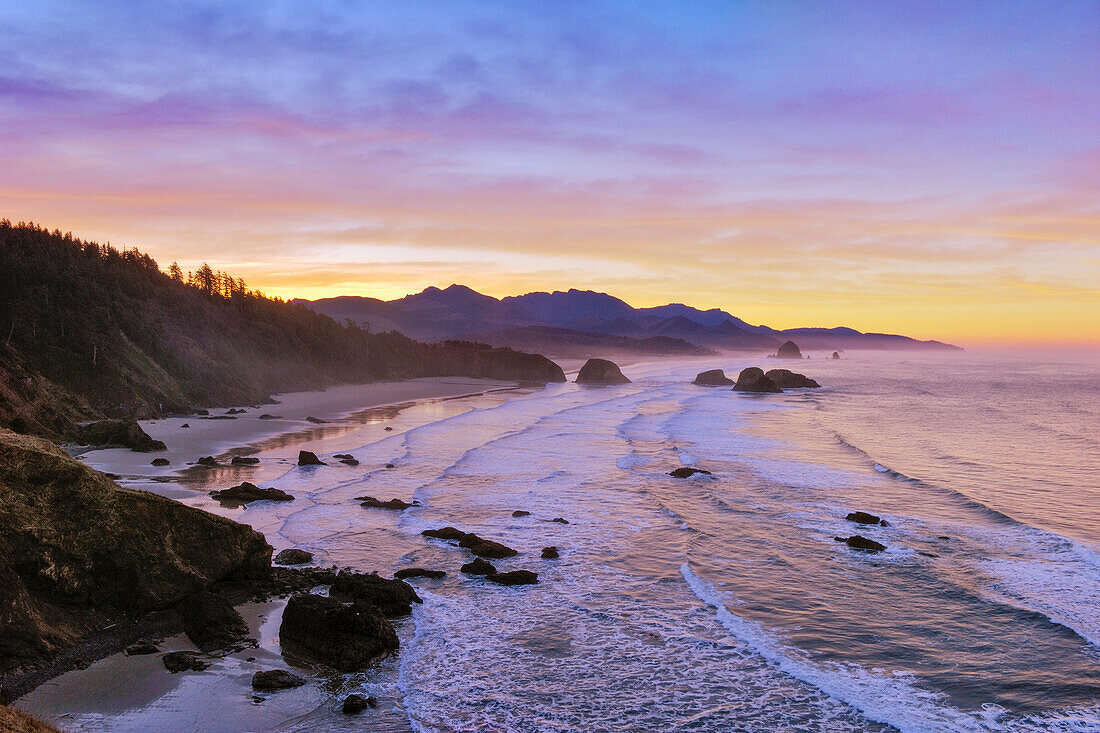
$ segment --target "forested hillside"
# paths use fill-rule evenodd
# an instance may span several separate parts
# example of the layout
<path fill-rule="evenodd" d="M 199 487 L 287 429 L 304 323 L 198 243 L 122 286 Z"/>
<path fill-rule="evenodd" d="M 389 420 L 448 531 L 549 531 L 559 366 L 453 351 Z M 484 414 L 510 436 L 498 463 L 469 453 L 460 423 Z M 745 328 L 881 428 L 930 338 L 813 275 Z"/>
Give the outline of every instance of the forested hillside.
<path fill-rule="evenodd" d="M 502 349 L 482 350 L 455 345 L 421 344 L 396 333 L 372 334 L 353 325 L 342 325 L 307 308 L 249 290 L 244 282 L 205 266 L 196 273 L 183 273 L 174 265 L 163 273 L 153 259 L 136 249 L 121 250 L 32 225 L 0 220 L 0 424 L 32 432 L 64 435 L 76 419 L 104 414 L 141 416 L 197 406 L 257 403 L 277 392 L 318 388 L 336 383 L 438 375 L 484 376 L 519 380 L 564 381 L 562 370 L 545 358 Z"/>

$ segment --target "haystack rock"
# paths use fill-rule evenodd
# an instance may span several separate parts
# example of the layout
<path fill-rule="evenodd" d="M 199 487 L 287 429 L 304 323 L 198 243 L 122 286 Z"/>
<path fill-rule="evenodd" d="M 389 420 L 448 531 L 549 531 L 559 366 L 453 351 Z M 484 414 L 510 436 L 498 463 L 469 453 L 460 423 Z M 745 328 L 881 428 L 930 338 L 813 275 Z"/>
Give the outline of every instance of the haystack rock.
<path fill-rule="evenodd" d="M 732 386 L 735 382 L 728 378 L 720 368 L 699 373 L 692 384 L 703 386 Z"/>
<path fill-rule="evenodd" d="M 803 357 L 798 346 L 795 342 L 788 340 L 779 347 L 775 357 L 779 358 L 802 359 Z"/>
<path fill-rule="evenodd" d="M 778 393 L 782 392 L 782 388 L 777 385 L 774 381 L 767 377 L 763 370 L 758 367 L 750 367 L 741 371 L 734 387 L 733 391 L 761 393 Z"/>
<path fill-rule="evenodd" d="M 831 358 L 835 360 L 839 360 L 841 358 L 838 352 L 834 351 Z"/>
<path fill-rule="evenodd" d="M 786 369 L 773 369 L 766 372 L 765 376 L 772 381 L 782 389 L 795 388 L 819 388 L 820 384 L 802 374 L 796 373 Z"/>
<path fill-rule="evenodd" d="M 594 358 L 588 360 L 580 370 L 575 383 L 582 384 L 615 385 L 632 382 L 624 375 L 616 364 L 607 360 Z"/>

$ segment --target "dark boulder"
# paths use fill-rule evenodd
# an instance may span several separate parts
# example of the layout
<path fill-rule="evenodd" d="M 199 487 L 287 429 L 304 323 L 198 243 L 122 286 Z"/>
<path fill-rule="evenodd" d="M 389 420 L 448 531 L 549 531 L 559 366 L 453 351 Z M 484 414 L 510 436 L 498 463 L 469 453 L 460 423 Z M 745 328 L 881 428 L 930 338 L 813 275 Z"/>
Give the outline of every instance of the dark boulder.
<path fill-rule="evenodd" d="M 299 454 L 297 466 L 307 466 L 324 465 L 313 452 L 301 450 Z"/>
<path fill-rule="evenodd" d="M 386 463 L 384 468 L 391 469 L 395 468 L 395 464 L 391 463 Z"/>
<path fill-rule="evenodd" d="M 357 459 L 351 458 L 343 458 L 338 461 L 342 464 L 350 466 L 357 466 L 361 464 Z"/>
<path fill-rule="evenodd" d="M 549 546 L 542 549 L 541 556 L 544 559 L 557 559 L 560 557 L 559 552 L 556 546 Z"/>
<path fill-rule="evenodd" d="M 859 535 L 855 535 L 847 538 L 838 537 L 834 537 L 835 541 L 845 543 L 850 547 L 857 550 L 876 552 L 883 551 L 887 549 L 885 545 Z"/>
<path fill-rule="evenodd" d="M 260 415 L 258 419 L 265 420 L 281 419 L 280 416 L 265 413 Z"/>
<path fill-rule="evenodd" d="M 238 408 L 232 408 L 227 410 L 225 414 L 228 415 L 234 415 L 245 414 L 246 410 Z"/>
<path fill-rule="evenodd" d="M 344 604 L 333 598 L 304 593 L 292 596 L 284 610 L 280 631 L 280 641 L 284 648 L 292 654 L 299 654 L 328 665 L 341 672 L 362 671 L 374 659 L 399 647 L 399 640 L 391 624 L 374 605 L 364 602 Z"/>
<path fill-rule="evenodd" d="M 163 458 L 158 458 L 151 461 L 151 465 L 161 467 L 170 465 L 170 460 Z"/>
<path fill-rule="evenodd" d="M 721 369 L 715 369 L 702 372 L 698 374 L 692 384 L 703 386 L 732 386 L 735 382 L 728 378 Z"/>
<path fill-rule="evenodd" d="M 884 526 L 890 526 L 878 516 L 862 511 L 854 511 L 845 516 L 845 520 L 861 524 L 873 525 L 880 524 Z"/>
<path fill-rule="evenodd" d="M 675 469 L 668 474 L 672 477 L 681 479 L 684 478 L 688 478 L 696 474 L 709 475 L 707 476 L 714 475 L 709 471 L 692 467 L 681 467 Z"/>
<path fill-rule="evenodd" d="M 146 641 L 141 642 L 137 642 L 126 647 L 123 653 L 127 656 L 149 655 L 158 653 L 159 649 L 154 643 Z"/>
<path fill-rule="evenodd" d="M 472 575 L 494 575 L 496 571 L 495 567 L 487 561 L 481 558 L 477 558 L 472 561 L 461 566 L 461 572 Z"/>
<path fill-rule="evenodd" d="M 167 450 L 165 444 L 161 441 L 152 439 L 140 426 L 135 420 L 110 419 L 93 422 L 80 426 L 77 432 L 76 440 L 79 444 L 106 447 L 126 447 L 136 452 L 151 452 Z"/>
<path fill-rule="evenodd" d="M 231 465 L 238 466 L 252 466 L 260 464 L 260 458 L 252 457 L 234 456 L 231 461 Z"/>
<path fill-rule="evenodd" d="M 834 351 L 831 358 L 835 360 L 839 360 L 841 358 L 838 352 Z"/>
<path fill-rule="evenodd" d="M 185 423 L 178 426 L 182 429 L 186 429 L 190 428 L 190 425 L 187 423 Z"/>
<path fill-rule="evenodd" d="M 741 371 L 735 384 L 733 391 L 760 393 L 779 393 L 783 391 L 777 384 L 767 377 L 763 370 L 757 367 L 750 367 Z"/>
<path fill-rule="evenodd" d="M 439 579 L 446 576 L 446 572 L 441 570 L 434 570 L 422 568 L 405 568 L 395 572 L 394 577 L 400 580 L 411 578 L 421 577 L 433 579 Z"/>
<path fill-rule="evenodd" d="M 242 617 L 224 597 L 206 589 L 190 596 L 177 606 L 183 621 L 184 630 L 190 640 L 202 651 L 208 652 L 227 647 L 243 639 L 248 635 L 249 629 Z"/>
<path fill-rule="evenodd" d="M 802 359 L 803 357 L 798 346 L 795 342 L 788 340 L 779 347 L 776 354 L 774 356 L 777 358 Z"/>
<path fill-rule="evenodd" d="M 341 570 L 331 585 L 331 593 L 335 596 L 349 598 L 359 602 L 365 602 L 374 606 L 385 616 L 390 618 L 410 614 L 412 603 L 421 603 L 422 599 L 416 593 L 413 587 L 401 580 L 384 578 L 376 574 L 364 574 Z"/>
<path fill-rule="evenodd" d="M 198 465 L 209 467 L 216 467 L 219 465 L 216 460 L 213 456 L 205 456 L 199 458 L 197 462 Z"/>
<path fill-rule="evenodd" d="M 531 571 L 523 570 L 516 570 L 508 572 L 492 574 L 487 576 L 487 579 L 495 583 L 508 586 L 521 585 L 538 584 L 537 574 Z"/>
<path fill-rule="evenodd" d="M 315 416 L 307 416 L 306 421 L 313 424 L 327 424 L 329 421 L 314 417 Z"/>
<path fill-rule="evenodd" d="M 202 658 L 197 652 L 185 651 L 168 652 L 160 658 L 166 669 L 173 674 L 184 671 L 201 671 L 209 668 L 209 663 Z"/>
<path fill-rule="evenodd" d="M 820 384 L 814 380 L 809 378 L 802 374 L 796 373 L 786 369 L 771 369 L 764 375 L 782 389 L 795 388 L 819 388 Z"/>
<path fill-rule="evenodd" d="M 561 517 L 556 517 L 549 521 L 556 523 L 563 524 L 567 525 L 571 523 L 569 521 Z"/>
<path fill-rule="evenodd" d="M 354 456 L 350 454 L 333 454 L 333 458 L 340 459 L 354 459 Z"/>
<path fill-rule="evenodd" d="M 391 432 L 389 431 L 394 431 L 394 428 L 390 426 L 386 426 L 384 429 L 384 431 Z"/>
<path fill-rule="evenodd" d="M 350 694 L 344 700 L 342 706 L 342 712 L 347 715 L 357 714 L 368 708 L 376 708 L 378 703 L 376 698 L 372 696 L 367 697 L 357 694 Z"/>
<path fill-rule="evenodd" d="M 281 565 L 298 565 L 312 562 L 313 558 L 313 554 L 307 551 L 296 548 L 290 548 L 280 551 L 274 558 L 275 563 Z"/>
<path fill-rule="evenodd" d="M 242 482 L 240 485 L 219 491 L 211 492 L 211 497 L 226 505 L 241 505 L 256 501 L 268 500 L 273 501 L 292 501 L 294 496 L 275 488 L 261 488 L 249 482 Z"/>
<path fill-rule="evenodd" d="M 512 517 L 517 518 L 521 517 L 530 516 L 531 512 L 523 510 L 517 510 L 512 513 Z"/>
<path fill-rule="evenodd" d="M 607 360 L 595 358 L 588 360 L 579 371 L 575 381 L 579 384 L 614 385 L 625 384 L 631 381 L 624 375 L 616 364 Z"/>
<path fill-rule="evenodd" d="M 411 507 L 420 505 L 418 501 L 414 501 L 410 503 L 394 498 L 384 502 L 376 498 L 368 496 L 356 497 L 356 500 L 362 502 L 361 506 L 367 508 L 377 508 L 391 510 L 404 510 Z"/>
<path fill-rule="evenodd" d="M 260 691 L 272 691 L 299 687 L 305 684 L 306 680 L 302 677 L 286 670 L 266 670 L 257 672 L 253 676 L 251 682 L 253 689 Z"/>

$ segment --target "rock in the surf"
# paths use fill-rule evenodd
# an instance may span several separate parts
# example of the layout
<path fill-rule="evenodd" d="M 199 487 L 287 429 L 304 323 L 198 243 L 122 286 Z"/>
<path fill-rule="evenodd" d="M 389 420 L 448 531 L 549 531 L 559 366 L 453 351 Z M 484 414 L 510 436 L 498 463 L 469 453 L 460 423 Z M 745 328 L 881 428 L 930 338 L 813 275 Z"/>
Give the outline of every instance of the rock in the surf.
<path fill-rule="evenodd" d="M 541 557 L 544 559 L 558 559 L 560 555 L 558 550 L 556 546 L 549 546 L 543 548 L 541 552 Z"/>
<path fill-rule="evenodd" d="M 575 381 L 579 384 L 614 385 L 630 383 L 629 379 L 623 375 L 619 367 L 614 363 L 608 360 L 596 358 L 592 358 L 587 361 L 580 370 Z"/>
<path fill-rule="evenodd" d="M 820 384 L 814 380 L 809 378 L 802 374 L 796 373 L 786 369 L 773 369 L 766 372 L 765 376 L 782 389 L 794 388 L 819 388 Z"/>
<path fill-rule="evenodd" d="M 393 498 L 387 501 L 382 501 L 374 497 L 368 496 L 356 497 L 356 500 L 361 502 L 361 506 L 365 508 L 375 508 L 391 510 L 403 510 L 411 507 L 420 505 L 418 501 L 414 501 L 410 503 L 396 498 Z"/>
<path fill-rule="evenodd" d="M 779 347 L 776 354 L 774 356 L 777 358 L 802 359 L 803 357 L 797 344 L 791 340 L 788 340 Z"/>
<path fill-rule="evenodd" d="M 422 535 L 424 536 L 447 540 L 461 540 L 466 537 L 467 533 L 450 526 L 439 529 L 430 529 L 422 531 Z"/>
<path fill-rule="evenodd" d="M 413 587 L 401 580 L 384 578 L 376 574 L 355 573 L 343 569 L 338 574 L 331 587 L 331 593 L 335 596 L 340 596 L 371 604 L 387 617 L 403 616 L 409 614 L 413 603 L 422 603 L 422 599 L 418 596 Z"/>
<path fill-rule="evenodd" d="M 508 586 L 537 584 L 538 581 L 536 573 L 526 570 L 517 570 L 508 572 L 492 574 L 486 576 L 488 580 L 495 583 Z"/>
<path fill-rule="evenodd" d="M 313 561 L 313 554 L 307 551 L 297 548 L 290 548 L 280 551 L 274 558 L 274 563 L 281 565 L 302 565 Z"/>
<path fill-rule="evenodd" d="M 303 593 L 292 596 L 284 610 L 280 631 L 280 642 L 288 652 L 304 656 L 328 665 L 341 672 L 362 671 L 376 658 L 399 647 L 399 641 L 391 623 L 374 605 L 366 602 L 342 603 L 335 598 Z"/>
<path fill-rule="evenodd" d="M 694 380 L 692 384 L 703 386 L 732 386 L 735 382 L 728 378 L 721 369 L 714 369 L 699 373 Z"/>
<path fill-rule="evenodd" d="M 846 515 L 845 520 L 853 522 L 868 525 L 876 525 L 889 526 L 886 521 L 875 515 L 862 511 L 855 511 Z"/>
<path fill-rule="evenodd" d="M 298 466 L 309 466 L 324 465 L 322 461 L 313 453 L 309 451 L 302 450 L 299 454 L 298 461 Z"/>
<path fill-rule="evenodd" d="M 344 700 L 342 706 L 342 712 L 347 715 L 351 715 L 359 713 L 368 708 L 376 708 L 378 703 L 376 698 L 372 696 L 366 697 L 359 694 L 350 694 Z"/>
<path fill-rule="evenodd" d="M 305 684 L 306 680 L 302 677 L 286 670 L 265 670 L 256 672 L 252 677 L 251 684 L 253 689 L 261 691 L 272 691 L 299 687 Z"/>
<path fill-rule="evenodd" d="M 239 485 L 220 491 L 211 492 L 211 496 L 226 505 L 241 505 L 256 501 L 294 501 L 294 496 L 275 488 L 261 488 L 249 482 L 243 482 Z"/>
<path fill-rule="evenodd" d="M 675 469 L 668 474 L 672 477 L 680 479 L 688 478 L 696 474 L 706 475 L 709 476 L 713 475 L 711 472 L 706 470 L 692 467 L 680 467 Z"/>
<path fill-rule="evenodd" d="M 835 360 L 839 360 L 841 358 L 838 352 L 834 351 L 831 358 Z"/>
<path fill-rule="evenodd" d="M 877 552 L 883 551 L 887 549 L 885 545 L 859 535 L 855 535 L 847 538 L 838 537 L 834 537 L 834 541 L 846 543 L 851 548 L 862 551 Z"/>
<path fill-rule="evenodd" d="M 500 543 L 482 538 L 475 534 L 467 534 L 459 543 L 460 547 L 467 549 L 475 555 L 486 558 L 499 559 L 510 557 L 517 555 L 518 551 Z"/>
<path fill-rule="evenodd" d="M 162 664 L 167 670 L 173 674 L 184 671 L 201 671 L 209 668 L 209 663 L 205 661 L 199 653 L 190 651 L 177 651 L 167 653 L 161 657 Z"/>
<path fill-rule="evenodd" d="M 532 513 L 524 510 L 517 510 L 512 512 L 512 517 L 517 518 L 528 516 Z"/>
<path fill-rule="evenodd" d="M 163 458 L 158 458 L 151 461 L 151 465 L 161 467 L 170 465 L 170 460 Z"/>
<path fill-rule="evenodd" d="M 767 377 L 763 370 L 758 367 L 750 367 L 741 371 L 732 391 L 759 393 L 779 393 L 783 391 L 777 384 Z"/>
<path fill-rule="evenodd" d="M 238 466 L 252 466 L 257 465 L 261 462 L 259 458 L 254 457 L 234 456 L 231 461 L 231 465 Z"/>
<path fill-rule="evenodd" d="M 472 575 L 492 575 L 496 573 L 496 568 L 489 562 L 481 558 L 477 558 L 472 561 L 461 566 L 461 572 Z"/>

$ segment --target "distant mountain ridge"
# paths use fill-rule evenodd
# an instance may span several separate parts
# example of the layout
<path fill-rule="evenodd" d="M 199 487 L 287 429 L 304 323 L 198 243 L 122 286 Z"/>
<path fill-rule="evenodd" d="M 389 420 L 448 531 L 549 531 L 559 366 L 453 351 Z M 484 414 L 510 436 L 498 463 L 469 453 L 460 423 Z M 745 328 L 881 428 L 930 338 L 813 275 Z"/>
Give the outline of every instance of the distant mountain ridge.
<path fill-rule="evenodd" d="M 899 335 L 860 332 L 847 327 L 774 329 L 762 325 L 754 326 L 719 308 L 703 310 L 679 303 L 639 309 L 607 293 L 576 290 L 531 293 L 498 299 L 454 283 L 445 289 L 430 287 L 421 292 L 390 301 L 356 296 L 342 296 L 298 303 L 342 322 L 347 320 L 376 332 L 395 330 L 418 340 L 472 339 L 515 348 L 531 348 L 536 343 L 542 352 L 568 356 L 582 346 L 592 352 L 698 355 L 714 349 L 766 350 L 775 348 L 790 338 L 806 350 L 874 349 L 928 349 L 955 350 L 959 348 L 939 341 L 922 341 Z"/>

